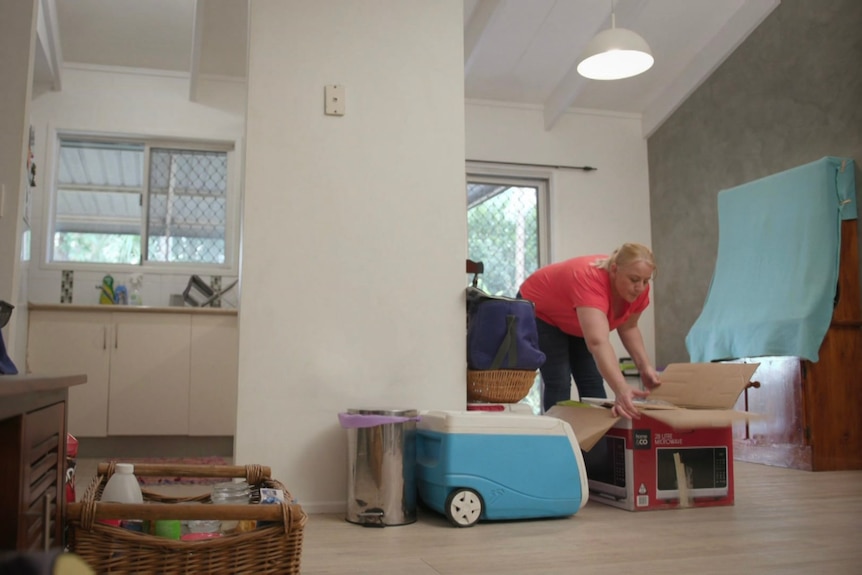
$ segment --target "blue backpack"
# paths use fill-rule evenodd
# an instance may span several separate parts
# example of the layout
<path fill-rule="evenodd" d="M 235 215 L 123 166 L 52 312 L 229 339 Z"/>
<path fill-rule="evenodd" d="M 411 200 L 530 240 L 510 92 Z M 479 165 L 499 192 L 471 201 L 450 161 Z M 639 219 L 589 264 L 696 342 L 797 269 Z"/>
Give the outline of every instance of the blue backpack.
<path fill-rule="evenodd" d="M 467 361 L 469 369 L 476 370 L 515 369 L 520 370 L 537 370 L 544 362 L 547 356 L 538 348 L 538 336 L 533 303 L 527 300 L 500 296 L 492 296 L 474 287 L 467 287 L 467 314 L 468 318 L 467 341 Z"/>

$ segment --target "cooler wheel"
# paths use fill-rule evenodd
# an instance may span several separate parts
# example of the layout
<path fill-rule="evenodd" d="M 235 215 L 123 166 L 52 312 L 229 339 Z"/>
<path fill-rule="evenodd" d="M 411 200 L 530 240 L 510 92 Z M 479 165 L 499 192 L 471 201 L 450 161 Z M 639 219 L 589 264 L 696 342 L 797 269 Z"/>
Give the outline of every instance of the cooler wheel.
<path fill-rule="evenodd" d="M 459 488 L 450 493 L 446 500 L 445 513 L 448 520 L 454 525 L 458 527 L 469 527 L 474 525 L 479 519 L 483 510 L 483 502 L 481 497 L 475 490 L 464 488 Z"/>

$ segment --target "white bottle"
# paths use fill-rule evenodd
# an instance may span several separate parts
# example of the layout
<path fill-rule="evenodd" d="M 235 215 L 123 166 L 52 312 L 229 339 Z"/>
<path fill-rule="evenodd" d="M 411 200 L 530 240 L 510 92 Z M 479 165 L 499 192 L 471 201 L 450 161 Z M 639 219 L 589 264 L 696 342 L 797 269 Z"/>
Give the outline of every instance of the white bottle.
<path fill-rule="evenodd" d="M 128 279 L 129 289 L 129 305 L 136 306 L 143 306 L 142 293 L 143 274 L 131 274 Z"/>
<path fill-rule="evenodd" d="M 114 473 L 109 479 L 105 486 L 100 501 L 105 502 L 132 503 L 143 504 L 143 498 L 141 489 L 137 479 L 134 474 L 134 465 L 126 463 L 116 463 Z"/>
<path fill-rule="evenodd" d="M 125 503 L 139 504 L 143 502 L 143 496 L 137 479 L 134 474 L 134 468 L 133 464 L 117 463 L 114 472 L 102 490 L 101 502 Z M 126 519 L 122 520 L 112 519 L 105 519 L 98 522 L 139 532 L 143 532 L 143 521 L 136 519 Z"/>
<path fill-rule="evenodd" d="M 139 288 L 134 287 L 131 292 L 129 296 L 129 305 L 136 306 L 142 306 L 143 304 L 142 299 Z"/>

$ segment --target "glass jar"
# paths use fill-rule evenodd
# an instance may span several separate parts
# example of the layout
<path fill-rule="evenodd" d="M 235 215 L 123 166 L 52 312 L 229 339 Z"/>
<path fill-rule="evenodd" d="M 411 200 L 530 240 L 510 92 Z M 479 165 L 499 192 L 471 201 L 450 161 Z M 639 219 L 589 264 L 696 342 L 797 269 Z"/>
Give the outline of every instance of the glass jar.
<path fill-rule="evenodd" d="M 218 533 L 222 523 L 218 520 L 189 520 L 184 523 L 185 527 L 184 531 L 191 534 L 209 534 Z"/>
<path fill-rule="evenodd" d="M 183 520 L 181 523 L 181 531 L 182 535 L 194 534 L 195 535 L 220 535 L 219 531 L 220 527 L 220 520 L 216 519 L 198 519 L 194 520 Z M 198 504 L 198 501 L 190 501 L 189 504 Z"/>
<path fill-rule="evenodd" d="M 244 480 L 238 479 L 231 482 L 225 482 L 214 485 L 211 496 L 211 500 L 213 504 L 240 504 L 242 505 L 250 503 L 251 492 L 250 485 Z M 238 520 L 223 520 L 221 523 L 221 533 L 227 533 L 235 530 L 238 524 Z"/>

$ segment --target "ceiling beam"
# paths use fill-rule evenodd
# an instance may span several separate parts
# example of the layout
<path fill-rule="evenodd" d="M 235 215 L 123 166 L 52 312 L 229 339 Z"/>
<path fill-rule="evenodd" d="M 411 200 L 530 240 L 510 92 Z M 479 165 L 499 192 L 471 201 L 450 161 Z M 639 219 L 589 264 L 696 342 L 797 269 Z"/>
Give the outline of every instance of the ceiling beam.
<path fill-rule="evenodd" d="M 56 0 L 41 0 L 39 13 L 40 17 L 37 23 L 37 35 L 46 55 L 52 78 L 51 87 L 52 91 L 62 91 L 62 68 L 63 60 L 57 15 Z"/>
<path fill-rule="evenodd" d="M 189 99 L 192 103 L 197 101 L 197 94 L 200 71 L 200 63 L 203 39 L 205 0 L 195 0 L 195 9 L 193 23 L 191 52 L 189 76 Z"/>
<path fill-rule="evenodd" d="M 741 2 L 738 10 L 713 34 L 711 38 L 667 87 L 656 96 L 642 114 L 642 129 L 644 137 L 648 138 L 735 50 L 763 21 L 780 3 L 780 0 L 769 0 L 756 2 Z"/>
<path fill-rule="evenodd" d="M 479 0 L 470 17 L 465 27 L 464 38 L 464 60 L 465 76 L 469 73 L 483 39 L 488 28 L 493 19 L 498 12 L 502 0 Z"/>
<path fill-rule="evenodd" d="M 558 83 L 544 103 L 544 128 L 549 131 L 554 127 L 562 115 L 567 111 L 590 80 L 583 77 L 577 72 L 577 66 L 579 62 L 580 51 L 575 53 L 572 64 L 568 71 Z M 624 3 L 617 3 L 614 11 L 617 22 L 622 22 L 622 27 L 627 27 L 625 23 L 636 21 L 648 0 L 632 0 Z M 604 9 L 594 12 L 595 20 L 592 24 L 592 31 L 587 40 L 581 48 L 581 52 L 593 37 L 598 33 L 611 26 L 611 3 L 607 3 Z"/>

